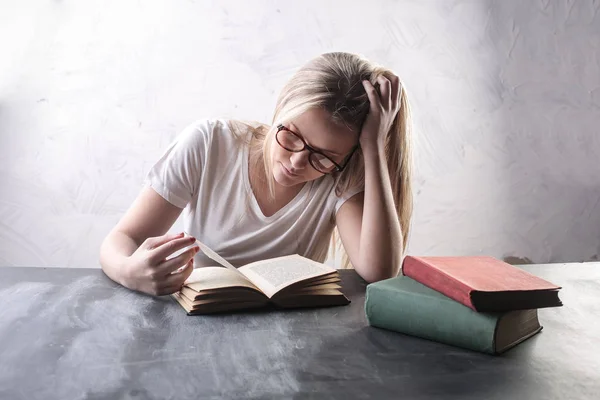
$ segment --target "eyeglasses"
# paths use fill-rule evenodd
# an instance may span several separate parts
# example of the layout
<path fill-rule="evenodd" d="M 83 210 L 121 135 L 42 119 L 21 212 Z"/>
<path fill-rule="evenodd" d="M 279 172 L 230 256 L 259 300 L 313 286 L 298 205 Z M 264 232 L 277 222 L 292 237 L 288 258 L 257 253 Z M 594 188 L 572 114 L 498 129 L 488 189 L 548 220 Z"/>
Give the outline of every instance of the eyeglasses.
<path fill-rule="evenodd" d="M 327 174 L 335 170 L 336 171 L 341 172 L 348 164 L 352 156 L 359 146 L 357 143 L 350 153 L 347 157 L 346 156 L 341 166 L 320 151 L 313 148 L 306 143 L 301 136 L 280 124 L 277 126 L 276 139 L 277 143 L 283 148 L 288 151 L 297 153 L 308 149 L 309 153 L 308 161 L 312 167 L 323 174 Z"/>

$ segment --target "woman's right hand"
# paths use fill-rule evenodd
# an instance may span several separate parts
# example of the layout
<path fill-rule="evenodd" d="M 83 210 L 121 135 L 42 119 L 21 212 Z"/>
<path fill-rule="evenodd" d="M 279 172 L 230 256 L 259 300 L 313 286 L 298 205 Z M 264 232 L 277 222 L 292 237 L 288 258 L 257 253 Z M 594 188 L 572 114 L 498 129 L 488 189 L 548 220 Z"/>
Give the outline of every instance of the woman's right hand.
<path fill-rule="evenodd" d="M 180 290 L 186 280 L 193 271 L 193 256 L 199 251 L 199 247 L 195 246 L 168 260 L 166 259 L 176 252 L 195 243 L 195 238 L 188 236 L 169 234 L 157 237 L 151 237 L 145 240 L 133 254 L 127 258 L 122 285 L 134 290 L 158 296 L 171 294 Z M 182 267 L 186 267 L 179 271 L 177 270 Z"/>

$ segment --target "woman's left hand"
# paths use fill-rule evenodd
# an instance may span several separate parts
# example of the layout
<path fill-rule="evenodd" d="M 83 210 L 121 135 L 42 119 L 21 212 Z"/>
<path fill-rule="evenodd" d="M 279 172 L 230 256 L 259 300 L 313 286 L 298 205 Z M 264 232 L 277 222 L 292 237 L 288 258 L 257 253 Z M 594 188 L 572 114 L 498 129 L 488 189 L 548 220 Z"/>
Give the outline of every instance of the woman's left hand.
<path fill-rule="evenodd" d="M 363 81 L 363 85 L 369 98 L 370 104 L 369 112 L 363 125 L 360 137 L 360 144 L 363 151 L 378 150 L 383 150 L 385 139 L 392 125 L 400 107 L 400 94 L 401 88 L 399 78 L 393 74 L 391 81 L 382 75 L 377 78 L 380 89 L 381 96 L 368 80 Z"/>

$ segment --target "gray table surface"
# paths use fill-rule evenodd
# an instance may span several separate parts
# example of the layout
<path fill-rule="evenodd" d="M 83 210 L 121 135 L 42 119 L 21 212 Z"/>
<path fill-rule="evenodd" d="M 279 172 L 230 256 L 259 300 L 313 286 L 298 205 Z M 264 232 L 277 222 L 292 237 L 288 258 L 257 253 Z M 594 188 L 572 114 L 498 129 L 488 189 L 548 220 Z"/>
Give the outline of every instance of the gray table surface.
<path fill-rule="evenodd" d="M 132 292 L 116 285 L 98 269 L 24 268 L 0 268 L 0 399 L 134 399 L 262 398 L 425 399 L 435 398 L 512 399 L 600 399 L 600 264 L 551 264 L 527 266 L 523 268 L 564 287 L 560 294 L 564 307 L 539 310 L 543 332 L 501 356 L 491 356 L 367 326 L 364 311 L 365 283 L 351 270 L 341 270 L 344 291 L 353 302 L 348 306 L 308 310 L 247 312 L 216 316 L 187 316 L 182 308 L 168 297 L 156 298 Z"/>

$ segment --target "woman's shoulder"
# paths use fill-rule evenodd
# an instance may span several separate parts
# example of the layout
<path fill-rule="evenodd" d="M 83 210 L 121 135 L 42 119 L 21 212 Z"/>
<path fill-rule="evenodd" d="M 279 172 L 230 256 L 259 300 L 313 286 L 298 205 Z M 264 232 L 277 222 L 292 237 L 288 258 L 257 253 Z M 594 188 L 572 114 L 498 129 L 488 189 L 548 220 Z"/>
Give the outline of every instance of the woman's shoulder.
<path fill-rule="evenodd" d="M 200 118 L 192 121 L 184 128 L 182 133 L 187 133 L 191 135 L 198 135 L 209 136 L 214 135 L 216 131 L 220 131 L 227 128 L 227 120 L 215 118 Z"/>
<path fill-rule="evenodd" d="M 270 127 L 266 124 L 257 121 L 235 120 L 223 120 L 223 123 L 227 124 L 228 129 L 236 138 L 241 139 L 247 142 L 253 137 L 258 138 L 265 137 Z"/>
<path fill-rule="evenodd" d="M 246 141 L 252 136 L 264 134 L 269 130 L 269 125 L 255 121 L 247 121 L 222 118 L 204 118 L 197 119 L 192 122 L 184 129 L 184 133 L 194 136 L 202 136 L 218 140 L 239 139 Z"/>
<path fill-rule="evenodd" d="M 203 147 L 207 148 L 216 142 L 232 143 L 235 136 L 229 120 L 220 118 L 200 118 L 194 120 L 186 125 L 176 136 L 176 141 L 184 143 L 188 145 Z"/>

